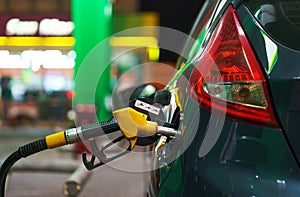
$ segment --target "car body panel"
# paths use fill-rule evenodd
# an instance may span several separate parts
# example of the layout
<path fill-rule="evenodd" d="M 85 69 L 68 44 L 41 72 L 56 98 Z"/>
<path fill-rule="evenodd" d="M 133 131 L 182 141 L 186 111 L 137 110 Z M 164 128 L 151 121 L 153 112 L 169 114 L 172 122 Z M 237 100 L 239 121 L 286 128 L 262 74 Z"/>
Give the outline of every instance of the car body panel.
<path fill-rule="evenodd" d="M 291 143 L 291 151 L 295 154 L 297 162 L 299 163 L 300 155 L 300 144 L 296 141 L 299 139 L 300 135 L 299 131 L 300 127 L 298 123 L 300 122 L 300 104 L 298 94 L 299 96 L 300 84 L 300 51 L 289 48 L 271 37 L 255 19 L 250 17 L 249 10 L 245 7 L 241 7 L 238 11 L 240 17 L 241 17 L 248 36 L 251 41 L 254 50 L 261 65 L 265 70 L 268 80 L 274 108 L 276 109 L 279 120 L 282 127 L 283 131 L 287 137 L 287 143 Z"/>
<path fill-rule="evenodd" d="M 169 89 L 175 99 L 171 100 L 170 106 L 180 106 L 183 117 L 180 122 L 179 128 L 182 132 L 182 136 L 170 141 L 164 148 L 161 155 L 153 160 L 160 167 L 151 178 L 158 178 L 156 185 L 151 184 L 150 196 L 300 196 L 300 177 L 298 161 L 300 153 L 300 145 L 297 145 L 300 117 L 300 103 L 298 97 L 300 93 L 299 72 L 300 53 L 296 50 L 288 48 L 268 34 L 263 27 L 242 1 L 233 1 L 238 16 L 264 73 L 268 84 L 269 93 L 272 99 L 271 103 L 274 108 L 279 124 L 279 128 L 270 128 L 238 122 L 226 119 L 222 122 L 222 118 L 202 109 L 187 95 L 188 80 L 193 68 L 193 61 L 197 60 L 196 56 L 201 54 L 202 46 L 206 44 L 204 39 L 210 39 L 206 35 L 210 35 L 222 14 L 231 1 L 222 1 L 223 3 L 219 13 L 205 29 L 206 37 L 199 33 L 198 37 L 202 36 L 203 41 L 197 52 L 192 51 L 187 62 L 179 60 L 179 70 L 167 88 Z M 208 133 L 220 129 L 219 135 L 215 135 L 215 142 L 209 151 L 204 155 L 200 154 L 201 147 L 206 143 Z M 170 155 L 177 155 L 177 159 L 172 162 L 168 162 Z M 172 116 L 172 110 L 168 110 L 167 116 Z M 179 148 L 174 148 L 174 144 L 179 144 Z"/>

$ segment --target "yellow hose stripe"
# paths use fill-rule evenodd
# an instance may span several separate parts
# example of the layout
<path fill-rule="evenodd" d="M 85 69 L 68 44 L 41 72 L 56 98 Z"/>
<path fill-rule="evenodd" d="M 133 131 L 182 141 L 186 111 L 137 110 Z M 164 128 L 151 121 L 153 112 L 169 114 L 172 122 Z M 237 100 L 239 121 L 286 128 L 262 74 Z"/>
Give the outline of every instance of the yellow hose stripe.
<path fill-rule="evenodd" d="M 62 146 L 67 144 L 65 137 L 64 131 L 62 131 L 60 132 L 46 136 L 45 138 L 48 149 L 50 149 Z"/>

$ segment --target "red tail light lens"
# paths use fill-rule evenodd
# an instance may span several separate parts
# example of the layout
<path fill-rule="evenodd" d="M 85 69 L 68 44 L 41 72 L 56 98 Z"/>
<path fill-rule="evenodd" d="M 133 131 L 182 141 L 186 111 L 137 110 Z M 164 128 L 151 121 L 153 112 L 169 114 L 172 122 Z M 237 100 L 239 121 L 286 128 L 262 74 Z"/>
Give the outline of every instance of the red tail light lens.
<path fill-rule="evenodd" d="M 265 79 L 261 69 L 235 13 L 234 9 L 230 6 L 215 29 L 205 51 L 196 63 L 190 79 L 190 85 L 189 89 L 193 98 L 196 98 L 201 107 L 211 112 L 213 106 L 217 111 L 225 113 L 228 118 L 238 121 L 249 122 L 266 126 L 277 127 L 277 122 L 271 106 Z"/>

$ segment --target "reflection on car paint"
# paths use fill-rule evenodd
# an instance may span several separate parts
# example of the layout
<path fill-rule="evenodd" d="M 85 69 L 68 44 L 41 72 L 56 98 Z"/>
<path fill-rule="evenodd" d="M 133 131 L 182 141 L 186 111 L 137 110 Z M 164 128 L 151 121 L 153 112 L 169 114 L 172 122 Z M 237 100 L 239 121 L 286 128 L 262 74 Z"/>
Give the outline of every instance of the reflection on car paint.
<path fill-rule="evenodd" d="M 265 42 L 265 46 L 266 52 L 268 63 L 268 67 L 267 71 L 266 71 L 268 75 L 271 73 L 278 59 L 278 48 L 276 44 L 262 31 L 261 32 L 261 33 L 263 37 Z"/>

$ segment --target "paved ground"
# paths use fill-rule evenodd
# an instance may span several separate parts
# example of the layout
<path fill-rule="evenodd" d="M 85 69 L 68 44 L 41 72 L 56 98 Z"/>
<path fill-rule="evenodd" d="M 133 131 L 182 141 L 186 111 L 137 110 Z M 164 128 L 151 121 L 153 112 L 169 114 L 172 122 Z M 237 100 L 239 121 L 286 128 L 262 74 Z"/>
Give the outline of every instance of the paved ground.
<path fill-rule="evenodd" d="M 61 197 L 65 196 L 62 191 L 63 185 L 70 176 L 71 172 L 50 172 L 42 171 L 38 172 L 26 171 L 17 171 L 19 165 L 19 169 L 27 165 L 32 167 L 34 165 L 40 166 L 45 164 L 52 166 L 60 165 L 64 167 L 67 166 L 81 165 L 81 159 L 73 159 L 73 153 L 65 150 L 72 150 L 72 146 L 66 149 L 48 150 L 21 160 L 14 166 L 16 170 L 12 172 L 9 178 L 7 186 L 7 197 L 41 197 L 39 196 L 48 197 Z M 87 182 L 83 188 L 79 196 L 89 197 L 100 196 L 110 197 L 127 196 L 131 196 L 135 197 L 145 196 L 145 192 L 147 185 L 148 177 L 148 173 L 136 172 L 132 172 L 132 169 L 140 169 L 149 168 L 148 159 L 141 154 L 131 154 L 112 162 L 108 165 L 102 166 L 92 171 Z M 33 140 L 50 133 L 49 128 L 29 127 L 23 128 L 19 127 L 17 128 L 0 128 L 0 160 L 4 159 L 12 152 L 20 146 Z M 62 128 L 50 128 L 55 130 L 59 130 Z"/>

